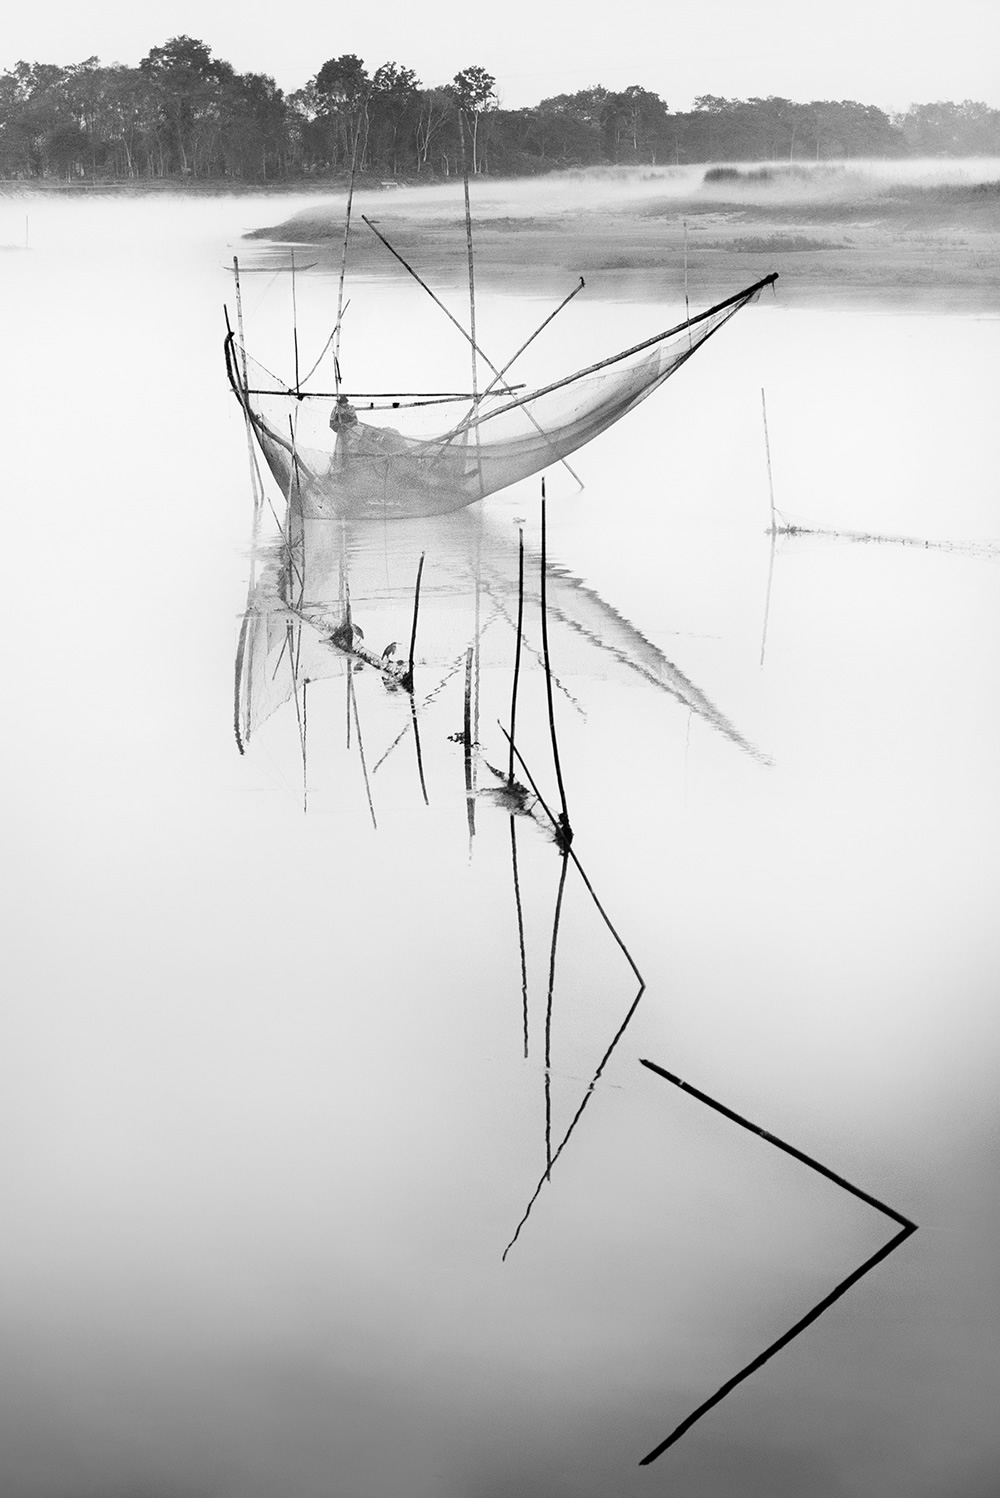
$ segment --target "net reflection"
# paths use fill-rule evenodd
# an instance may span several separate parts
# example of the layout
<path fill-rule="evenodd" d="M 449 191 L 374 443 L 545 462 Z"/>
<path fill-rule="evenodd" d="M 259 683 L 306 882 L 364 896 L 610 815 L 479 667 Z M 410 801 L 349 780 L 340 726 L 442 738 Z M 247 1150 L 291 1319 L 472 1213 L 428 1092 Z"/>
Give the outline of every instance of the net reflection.
<path fill-rule="evenodd" d="M 298 681 L 313 682 L 368 668 L 380 674 L 388 692 L 408 687 L 407 666 L 420 665 L 422 676 L 411 692 L 417 708 L 427 693 L 426 671 L 454 673 L 463 669 L 469 644 L 473 650 L 470 730 L 477 749 L 482 684 L 487 667 L 510 672 L 519 641 L 528 663 L 541 667 L 541 650 L 530 634 L 517 628 L 520 565 L 514 527 L 476 512 L 387 524 L 301 519 L 292 508 L 285 536 L 252 546 L 252 573 L 237 651 L 235 719 L 238 746 L 244 751 L 256 731 L 277 709 L 296 698 Z M 766 758 L 675 663 L 595 591 L 550 559 L 546 573 L 546 614 L 555 643 L 554 689 L 575 711 L 586 713 L 567 681 L 592 674 L 642 681 L 672 699 L 758 761 Z M 408 638 L 415 583 L 422 553 L 426 558 L 418 661 L 400 659 L 398 637 Z M 541 605 L 539 557 L 526 549 L 522 601 L 537 618 Z"/>
<path fill-rule="evenodd" d="M 343 750 L 358 759 L 371 826 L 378 830 L 387 768 L 412 741 L 412 790 L 429 806 L 433 787 L 450 784 L 449 798 L 462 804 L 470 858 L 477 832 L 477 813 L 507 815 L 520 980 L 520 1041 L 524 1062 L 540 1069 L 542 1168 L 503 1256 L 517 1241 L 638 1007 L 645 985 L 640 969 L 604 906 L 586 867 L 586 826 L 574 847 L 557 744 L 556 718 L 567 713 L 585 718 L 588 679 L 635 681 L 702 719 L 744 754 L 764 758 L 680 668 L 596 592 L 543 554 L 532 551 L 512 525 L 473 511 L 389 525 L 306 518 L 291 504 L 284 534 L 255 547 L 236 660 L 235 724 L 241 753 L 277 710 L 290 707 L 298 734 L 304 808 L 316 777 L 310 766 L 308 705 L 317 684 L 345 680 Z M 559 940 L 565 900 L 582 894 L 584 923 L 625 960 L 622 982 L 610 975 L 599 998 L 599 1017 L 580 1043 L 581 1015 L 569 982 L 560 986 Z M 534 838 L 533 865 L 547 864 L 525 897 L 518 847 L 519 832 Z M 546 928 L 528 934 L 525 918 L 549 910 Z M 455 746 L 461 750 L 461 784 L 455 780 Z M 329 775 L 327 744 L 320 757 Z"/>

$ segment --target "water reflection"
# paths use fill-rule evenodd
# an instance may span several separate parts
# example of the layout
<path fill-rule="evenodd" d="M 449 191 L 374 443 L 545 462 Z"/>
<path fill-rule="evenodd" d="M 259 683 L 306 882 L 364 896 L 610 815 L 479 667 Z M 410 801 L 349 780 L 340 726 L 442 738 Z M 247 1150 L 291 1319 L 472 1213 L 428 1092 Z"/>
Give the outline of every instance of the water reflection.
<path fill-rule="evenodd" d="M 518 631 L 519 557 L 515 528 L 481 512 L 462 511 L 452 515 L 384 525 L 298 517 L 292 512 L 282 538 L 251 544 L 252 568 L 236 663 L 237 742 L 243 750 L 261 725 L 284 703 L 298 700 L 300 685 L 367 669 L 378 674 L 389 693 L 405 686 L 408 665 L 446 673 L 431 690 L 431 701 L 460 669 L 470 644 L 474 654 L 472 743 L 477 745 L 483 668 L 488 664 L 511 670 L 518 647 L 540 669 L 542 652 L 532 637 Z M 571 676 L 638 677 L 692 713 L 754 759 L 766 758 L 675 663 L 590 587 L 555 563 L 546 570 L 546 614 L 555 641 L 553 683 L 564 702 L 582 714 L 586 710 L 567 682 Z M 399 655 L 398 635 L 409 636 L 409 616 L 421 555 L 426 555 L 419 660 L 410 663 Z M 538 618 L 541 606 L 539 553 L 525 548 L 523 600 Z"/>
<path fill-rule="evenodd" d="M 557 1160 L 562 1156 L 639 1004 L 645 984 L 630 950 L 612 922 L 572 841 L 552 696 L 580 715 L 588 710 L 567 681 L 593 672 L 632 675 L 701 717 L 739 749 L 760 759 L 757 752 L 698 688 L 623 616 L 564 569 L 546 566 L 544 522 L 541 553 L 525 547 L 523 531 L 468 511 L 408 526 L 398 521 L 386 527 L 304 517 L 290 504 L 282 535 L 261 543 L 256 513 L 248 597 L 237 646 L 235 717 L 237 745 L 245 753 L 268 719 L 286 704 L 293 710 L 301 758 L 303 809 L 308 811 L 311 780 L 309 733 L 310 688 L 339 678 L 345 682 L 343 748 L 358 755 L 372 826 L 378 828 L 376 775 L 407 738 L 413 741 L 420 795 L 428 802 L 420 724 L 449 693 L 462 699 L 462 729 L 448 734 L 436 730 L 426 748 L 433 758 L 448 742 L 461 745 L 469 849 L 475 839 L 477 802 L 508 815 L 511 877 L 519 950 L 523 1054 L 527 1062 L 540 1050 L 543 1097 L 544 1169 L 503 1256 L 517 1240 Z M 627 994 L 587 1076 L 576 1078 L 577 1092 L 557 1129 L 553 1097 L 558 955 L 567 879 L 571 869 L 589 896 L 591 918 L 604 926 L 631 971 Z M 518 857 L 518 823 L 523 820 L 542 833 L 559 859 L 550 927 L 540 946 L 545 950 L 544 1007 L 537 1040 L 530 1020 L 532 988 Z M 541 694 L 530 690 L 543 679 L 550 737 L 544 770 L 554 769 L 561 811 L 554 811 L 538 782 L 540 758 L 531 769 L 521 750 L 532 742 L 538 755 Z M 376 689 L 366 699 L 375 709 L 367 756 L 359 702 L 360 676 Z M 492 723 L 499 732 L 500 751 L 489 743 Z M 418 544 L 414 582 L 406 582 Z M 411 612 L 408 630 L 400 628 L 405 611 Z"/>
<path fill-rule="evenodd" d="M 37 206 L 37 253 L 6 256 L 10 492 L 35 496 L 40 453 L 65 480 L 9 512 L 7 582 L 9 730 L 0 746 L 9 793 L 5 1035 L 5 1490 L 36 1498 L 202 1492 L 224 1496 L 490 1498 L 649 1494 L 641 1453 L 883 1240 L 874 1212 L 641 1070 L 648 1055 L 874 1188 L 922 1223 L 918 1237 L 658 1463 L 679 1491 L 703 1498 L 984 1495 L 996 1488 L 996 1248 L 998 590 L 992 568 L 947 551 L 792 540 L 780 547 L 765 673 L 755 669 L 767 543 L 758 387 L 766 378 L 780 499 L 810 523 L 930 537 L 998 535 L 992 413 L 996 320 L 838 316 L 759 306 L 632 425 L 587 449 L 587 492 L 553 516 L 557 555 L 776 761 L 767 772 L 700 713 L 555 618 L 558 565 L 550 589 L 555 702 L 577 853 L 649 985 L 566 1150 L 556 1151 L 639 986 L 571 866 L 564 887 L 551 1021 L 551 1176 L 505 1265 L 499 1257 L 545 1168 L 543 1035 L 561 851 L 522 771 L 531 815 L 515 817 L 523 964 L 504 786 L 516 615 L 509 589 L 497 616 L 481 579 L 480 721 L 473 858 L 468 862 L 464 713 L 467 650 L 475 641 L 475 531 L 450 526 L 348 537 L 351 605 L 373 655 L 407 653 L 418 558 L 426 548 L 414 692 L 429 807 L 421 792 L 408 693 L 388 690 L 377 664 L 305 685 L 309 815 L 302 817 L 298 717 L 281 668 L 263 684 L 281 700 L 238 756 L 231 740 L 234 624 L 246 604 L 243 430 L 220 374 L 217 335 L 226 244 L 260 204 L 59 202 Z M 534 601 L 515 736 L 546 800 L 556 808 Z M 352 307 L 362 348 L 386 347 L 405 300 L 384 284 Z M 624 318 L 640 337 L 649 313 L 578 298 L 580 345 L 609 344 Z M 45 395 L 68 347 L 86 351 L 88 377 L 57 411 Z M 522 495 L 489 502 L 513 579 Z M 157 358 L 132 382 L 137 316 L 158 308 Z M 482 312 L 533 327 L 539 309 L 510 296 Z M 359 722 L 378 832 L 372 832 L 355 726 Z"/>

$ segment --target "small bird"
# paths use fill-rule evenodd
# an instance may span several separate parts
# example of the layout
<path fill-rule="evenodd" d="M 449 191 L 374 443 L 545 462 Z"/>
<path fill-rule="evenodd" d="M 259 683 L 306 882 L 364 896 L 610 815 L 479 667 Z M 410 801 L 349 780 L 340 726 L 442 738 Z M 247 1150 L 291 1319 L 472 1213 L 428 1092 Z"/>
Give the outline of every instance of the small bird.
<path fill-rule="evenodd" d="M 382 652 L 381 661 L 386 665 L 391 663 L 391 658 L 397 650 L 398 642 L 391 642 Z"/>

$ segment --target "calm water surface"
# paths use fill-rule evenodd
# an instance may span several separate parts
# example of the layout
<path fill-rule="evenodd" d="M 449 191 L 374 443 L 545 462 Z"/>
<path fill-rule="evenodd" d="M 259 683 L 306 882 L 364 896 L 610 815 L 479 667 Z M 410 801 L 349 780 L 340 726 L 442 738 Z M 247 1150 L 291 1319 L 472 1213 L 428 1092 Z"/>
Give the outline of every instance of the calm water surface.
<path fill-rule="evenodd" d="M 593 1090 L 588 1089 L 636 998 L 637 980 L 571 864 L 564 885 L 552 1004 L 545 1012 L 562 860 L 539 808 L 514 826 L 526 955 L 523 982 L 508 813 L 490 792 L 505 761 L 516 604 L 517 521 L 524 519 L 530 584 L 517 740 L 546 800 L 557 801 L 538 655 L 538 494 L 532 482 L 454 517 L 310 539 L 317 593 L 336 599 L 344 572 L 369 646 L 406 645 L 417 560 L 426 553 L 416 679 L 422 762 L 417 764 L 408 700 L 369 668 L 354 675 L 351 747 L 345 674 L 310 666 L 306 779 L 295 696 L 279 691 L 241 758 L 232 739 L 233 660 L 250 570 L 251 517 L 244 433 L 221 367 L 226 271 L 242 232 L 294 203 L 31 201 L 32 249 L 2 259 L 7 451 L 5 993 L 3 1020 L 4 1490 L 13 1494 L 465 1498 L 642 1493 L 986 1498 L 997 1475 L 996 1167 L 999 562 L 986 543 L 1000 536 L 992 431 L 995 319 L 783 311 L 780 293 L 741 313 L 663 392 L 573 460 L 587 487 L 549 475 L 555 705 L 575 850 L 647 986 Z M 922 1230 L 650 1468 L 636 1465 L 679 1421 L 886 1240 L 893 1229 L 880 1215 L 639 1067 L 652 1058 L 914 1219 Z M 389 273 L 354 287 L 343 335 L 350 380 L 417 387 L 467 378 L 462 344 L 420 292 Z M 658 304 L 577 300 L 526 357 L 521 379 L 554 378 L 678 320 L 676 287 Z M 266 365 L 291 373 L 288 277 L 244 281 L 249 343 Z M 799 526 L 978 543 L 950 550 L 802 535 L 780 540 L 770 573 L 760 389 L 766 386 L 776 501 Z M 507 355 L 552 306 L 530 290 L 480 304 L 481 343 Z M 336 289 L 323 262 L 297 283 L 304 364 L 328 334 Z M 465 658 L 479 628 L 479 742 L 469 802 L 462 745 Z M 555 1149 L 588 1100 L 506 1263 L 502 1256 Z"/>

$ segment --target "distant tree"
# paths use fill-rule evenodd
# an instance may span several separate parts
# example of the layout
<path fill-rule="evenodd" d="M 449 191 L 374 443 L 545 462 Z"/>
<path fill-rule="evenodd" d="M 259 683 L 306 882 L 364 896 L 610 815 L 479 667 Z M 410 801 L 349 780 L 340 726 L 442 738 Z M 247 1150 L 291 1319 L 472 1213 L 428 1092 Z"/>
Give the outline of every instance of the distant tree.
<path fill-rule="evenodd" d="M 896 116 L 892 124 L 899 129 L 909 151 L 918 156 L 1000 154 L 1000 111 L 978 101 L 966 100 L 961 103 L 943 101 L 911 105 L 907 112 Z"/>
<path fill-rule="evenodd" d="M 319 115 L 326 121 L 330 134 L 332 165 L 364 167 L 369 119 L 368 106 L 372 84 L 362 60 L 356 54 L 343 54 L 324 63 L 312 82 Z"/>
<path fill-rule="evenodd" d="M 543 100 L 536 108 L 536 138 L 541 153 L 563 163 L 586 164 L 604 159 L 604 137 L 606 109 L 610 96 L 609 91 L 601 86 L 594 86 L 574 93 L 558 95 Z"/>
<path fill-rule="evenodd" d="M 374 153 L 380 166 L 395 174 L 399 171 L 401 153 L 417 111 L 417 92 L 420 84 L 413 71 L 394 62 L 386 62 L 377 69 L 373 77 L 371 91 L 371 130 L 374 141 Z"/>
<path fill-rule="evenodd" d="M 479 172 L 478 145 L 479 121 L 484 111 L 497 108 L 496 79 L 479 65 L 473 65 L 458 72 L 452 81 L 451 89 L 459 111 L 460 122 L 470 135 L 472 174 Z"/>
<path fill-rule="evenodd" d="M 667 105 L 658 95 L 633 84 L 620 93 L 607 94 L 600 114 L 607 153 L 613 161 L 619 161 L 623 153 L 650 159 L 655 162 L 657 150 L 662 144 L 667 114 Z"/>
<path fill-rule="evenodd" d="M 438 149 L 454 109 L 454 99 L 447 89 L 440 87 L 419 90 L 416 102 L 416 119 L 414 128 L 418 171 L 430 170 L 433 155 Z"/>
<path fill-rule="evenodd" d="M 226 173 L 240 179 L 266 181 L 283 175 L 286 166 L 289 140 L 287 107 L 283 93 L 269 75 L 249 73 L 235 76 L 228 87 L 224 134 Z"/>
<path fill-rule="evenodd" d="M 151 50 L 140 62 L 140 70 L 145 76 L 158 103 L 168 143 L 163 155 L 164 164 L 186 174 L 198 175 L 214 166 L 213 155 L 220 141 L 222 103 L 225 86 L 235 77 L 231 64 L 213 57 L 205 42 L 185 35 L 180 35 Z"/>

